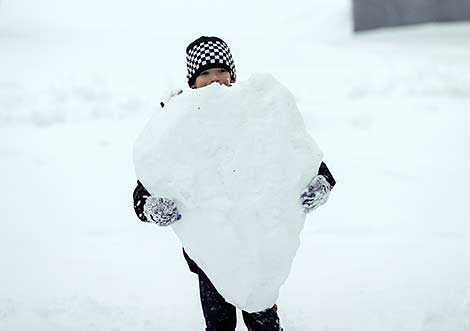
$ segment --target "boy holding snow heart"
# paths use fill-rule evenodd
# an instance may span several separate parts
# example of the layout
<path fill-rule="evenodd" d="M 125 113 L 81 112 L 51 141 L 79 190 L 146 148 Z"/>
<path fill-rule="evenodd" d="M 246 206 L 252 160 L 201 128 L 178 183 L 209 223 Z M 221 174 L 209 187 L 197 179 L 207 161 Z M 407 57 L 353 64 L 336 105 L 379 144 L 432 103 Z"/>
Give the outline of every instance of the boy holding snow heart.
<path fill-rule="evenodd" d="M 224 41 L 216 37 L 201 37 L 188 45 L 186 50 L 187 58 L 187 77 L 189 87 L 193 89 L 201 88 L 214 83 L 229 86 L 236 82 L 236 71 L 234 62 L 229 48 Z M 186 253 L 183 248 L 183 253 L 190 270 L 198 275 L 199 281 L 201 303 L 206 323 L 206 331 L 234 331 L 236 326 L 236 308 L 225 300 L 217 290 L 204 272 Z M 166 226 L 178 221 L 182 218 L 174 201 L 168 198 L 151 196 L 139 180 L 134 191 L 134 209 L 139 219 L 144 222 L 154 223 L 162 226 Z M 310 212 L 326 202 L 335 181 L 326 165 L 322 162 L 314 177 L 308 186 L 303 192 L 299 192 L 301 203 L 306 213 Z M 277 312 L 277 305 L 263 311 L 251 313 L 243 311 L 243 319 L 249 331 L 278 331 L 282 330 Z"/>

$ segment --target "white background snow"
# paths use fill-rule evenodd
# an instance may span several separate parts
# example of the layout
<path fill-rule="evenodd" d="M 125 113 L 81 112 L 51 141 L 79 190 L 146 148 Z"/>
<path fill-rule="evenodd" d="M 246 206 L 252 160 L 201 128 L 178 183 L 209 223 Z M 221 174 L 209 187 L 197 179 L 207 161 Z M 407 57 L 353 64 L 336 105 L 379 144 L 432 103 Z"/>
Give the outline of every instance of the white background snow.
<path fill-rule="evenodd" d="M 200 35 L 219 35 L 229 43 L 237 64 L 239 80 L 247 79 L 252 72 L 270 72 L 294 93 L 309 128 L 324 151 L 325 160 L 338 182 L 328 204 L 309 216 L 301 238 L 302 242 L 287 283 L 283 286 L 278 303 L 281 320 L 286 331 L 374 331 L 378 330 L 465 331 L 470 329 L 470 213 L 468 206 L 470 120 L 470 23 L 416 26 L 371 32 L 355 36 L 350 33 L 350 1 L 307 1 L 274 3 L 267 1 L 132 2 L 103 0 L 57 1 L 1 0 L 0 11 L 0 330 L 204 330 L 196 277 L 188 271 L 178 241 L 171 230 L 140 223 L 133 213 L 131 196 L 135 181 L 132 159 L 132 144 L 168 87 L 185 86 L 185 46 Z M 245 330 L 240 318 L 238 330 Z"/>

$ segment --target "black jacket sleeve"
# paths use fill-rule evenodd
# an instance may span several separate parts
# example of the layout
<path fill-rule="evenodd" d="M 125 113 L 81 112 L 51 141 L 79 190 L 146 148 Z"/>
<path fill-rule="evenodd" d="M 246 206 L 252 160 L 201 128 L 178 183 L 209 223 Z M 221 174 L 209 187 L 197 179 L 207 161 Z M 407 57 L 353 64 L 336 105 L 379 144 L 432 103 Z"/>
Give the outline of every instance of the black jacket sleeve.
<path fill-rule="evenodd" d="M 323 161 L 320 166 L 318 171 L 318 175 L 321 175 L 325 177 L 327 181 L 331 186 L 332 189 L 335 186 L 336 182 L 332 175 L 327 166 Z"/>
<path fill-rule="evenodd" d="M 134 211 L 139 219 L 144 222 L 148 222 L 147 218 L 146 217 L 143 212 L 144 210 L 144 205 L 146 200 L 150 195 L 150 194 L 145 188 L 139 180 L 137 180 L 137 185 L 135 189 L 134 188 L 133 199 Z"/>

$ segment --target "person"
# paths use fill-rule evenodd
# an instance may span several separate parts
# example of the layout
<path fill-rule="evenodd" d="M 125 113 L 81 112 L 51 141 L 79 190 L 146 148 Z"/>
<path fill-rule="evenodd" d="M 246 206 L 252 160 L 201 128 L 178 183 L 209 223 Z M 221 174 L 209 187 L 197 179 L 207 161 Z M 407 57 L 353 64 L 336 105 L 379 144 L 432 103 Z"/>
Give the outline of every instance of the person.
<path fill-rule="evenodd" d="M 236 69 L 231 52 L 227 44 L 221 38 L 202 36 L 191 43 L 186 47 L 187 71 L 187 78 L 189 87 L 195 89 L 202 88 L 214 83 L 222 84 L 228 86 L 236 82 Z M 201 268 L 188 256 L 183 247 L 183 254 L 191 272 L 197 274 L 199 279 L 200 298 L 207 331 L 234 331 L 236 327 L 236 308 L 224 299 Z M 134 191 L 133 197 L 134 201 L 134 209 L 138 218 L 142 221 L 164 226 L 177 222 L 182 218 L 174 201 L 168 198 L 151 196 L 139 180 L 137 180 L 137 186 Z M 326 202 L 333 187 L 336 183 L 325 163 L 322 162 L 311 182 L 303 192 L 299 192 L 301 203 L 306 213 L 310 212 Z M 249 331 L 282 331 L 277 311 L 277 305 L 274 306 L 263 311 L 251 313 L 244 311 L 242 313 L 243 319 Z"/>

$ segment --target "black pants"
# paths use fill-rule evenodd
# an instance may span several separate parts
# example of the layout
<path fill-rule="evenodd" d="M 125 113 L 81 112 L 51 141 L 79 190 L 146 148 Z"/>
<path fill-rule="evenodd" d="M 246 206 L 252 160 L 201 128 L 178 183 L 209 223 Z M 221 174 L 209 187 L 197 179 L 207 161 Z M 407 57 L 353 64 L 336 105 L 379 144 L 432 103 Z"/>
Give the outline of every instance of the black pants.
<path fill-rule="evenodd" d="M 236 308 L 225 300 L 219 293 L 206 275 L 188 255 L 184 252 L 185 259 L 187 261 L 191 271 L 197 274 L 199 278 L 200 296 L 202 308 L 206 324 L 206 331 L 234 331 L 236 327 Z M 260 312 L 250 313 L 243 311 L 242 313 L 244 321 L 248 331 L 282 331 L 277 311 L 277 305 Z"/>

